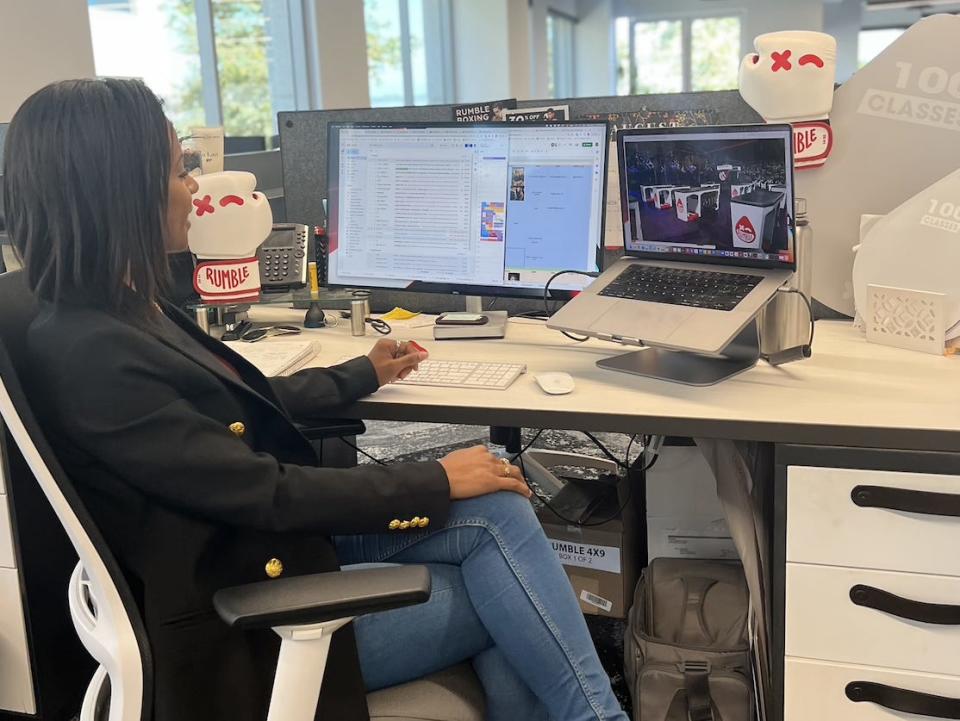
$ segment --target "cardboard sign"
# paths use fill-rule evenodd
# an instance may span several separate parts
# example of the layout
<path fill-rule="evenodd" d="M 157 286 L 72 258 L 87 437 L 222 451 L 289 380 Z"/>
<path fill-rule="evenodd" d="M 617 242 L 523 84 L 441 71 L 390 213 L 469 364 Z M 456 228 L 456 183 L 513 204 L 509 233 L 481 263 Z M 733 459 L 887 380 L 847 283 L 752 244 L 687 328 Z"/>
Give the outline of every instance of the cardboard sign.
<path fill-rule="evenodd" d="M 868 289 L 869 285 L 944 294 L 944 328 L 955 327 L 948 338 L 960 335 L 960 171 L 956 171 L 927 188 L 870 226 L 857 253 L 852 274 L 856 307 L 862 317 L 869 319 Z M 904 318 L 930 315 L 928 311 L 915 304 L 901 308 Z"/>
<path fill-rule="evenodd" d="M 556 105 L 533 108 L 527 108 L 509 109 L 504 111 L 504 115 L 507 122 L 548 122 L 565 121 L 569 119 L 569 105 Z"/>
<path fill-rule="evenodd" d="M 579 567 L 619 574 L 621 570 L 620 549 L 612 546 L 604 546 L 568 541 L 550 539 L 551 545 L 563 565 Z"/>
<path fill-rule="evenodd" d="M 852 247 L 858 243 L 860 220 L 862 214 L 884 214 L 960 167 L 960 55 L 956 50 L 960 29 L 960 18 L 952 15 L 933 15 L 918 22 L 836 91 L 830 121 L 836 141 L 828 161 L 824 166 L 795 174 L 796 195 L 805 199 L 816 246 L 812 258 L 812 296 L 828 307 L 850 316 L 854 315 L 853 262 Z"/>
<path fill-rule="evenodd" d="M 460 105 L 454 107 L 454 121 L 461 122 L 505 121 L 505 111 L 517 108 L 517 100 L 514 98 L 484 103 Z"/>

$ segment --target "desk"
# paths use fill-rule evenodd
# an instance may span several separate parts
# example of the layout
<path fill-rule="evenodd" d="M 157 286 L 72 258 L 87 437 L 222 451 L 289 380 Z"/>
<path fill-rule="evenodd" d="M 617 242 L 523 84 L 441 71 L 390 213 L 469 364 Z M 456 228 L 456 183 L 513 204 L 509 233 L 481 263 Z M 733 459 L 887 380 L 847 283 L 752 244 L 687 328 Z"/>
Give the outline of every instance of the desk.
<path fill-rule="evenodd" d="M 960 699 L 960 662 L 895 652 L 899 648 L 947 647 L 941 628 L 910 622 L 850 602 L 851 584 L 890 583 L 900 595 L 930 603 L 956 603 L 960 595 L 960 563 L 954 550 L 960 529 L 959 519 L 856 506 L 851 490 L 862 485 L 902 488 L 912 493 L 960 493 L 960 358 L 935 357 L 868 343 L 847 321 L 818 322 L 812 359 L 776 368 L 763 364 L 713 387 L 690 387 L 598 369 L 596 360 L 629 350 L 596 340 L 576 344 L 532 319 L 512 320 L 506 339 L 495 341 L 433 341 L 429 317 L 397 324 L 390 338 L 418 340 L 438 359 L 526 362 L 529 372 L 506 391 L 390 386 L 344 410 L 345 416 L 372 419 L 445 422 L 677 435 L 770 442 L 777 448 L 771 514 L 772 686 L 769 721 L 820 721 L 829 718 L 881 721 L 890 715 L 874 703 L 854 703 L 844 694 L 849 683 L 862 680 Z M 322 345 L 313 365 L 327 365 L 367 351 L 379 336 L 352 337 L 346 325 L 306 332 Z M 540 391 L 531 376 L 549 370 L 566 370 L 576 379 L 577 389 L 567 396 L 549 396 Z M 295 323 L 303 312 L 260 307 L 250 314 L 258 321 Z"/>
<path fill-rule="evenodd" d="M 633 350 L 601 341 L 574 342 L 530 318 L 510 321 L 507 339 L 491 341 L 433 341 L 427 317 L 395 325 L 390 337 L 420 341 L 437 359 L 527 363 L 528 372 L 506 391 L 462 389 L 453 394 L 443 388 L 391 386 L 345 410 L 345 416 L 359 418 L 661 434 L 775 442 L 918 450 L 960 450 L 960 357 L 936 357 L 867 343 L 848 321 L 822 321 L 817 324 L 813 358 L 774 368 L 762 362 L 754 369 L 712 387 L 690 387 L 596 368 L 597 360 Z M 339 327 L 304 331 L 322 345 L 313 365 L 333 364 L 345 356 L 364 354 L 379 336 L 370 332 L 364 337 L 352 337 L 346 322 Z M 576 379 L 576 391 L 566 396 L 547 396 L 532 379 L 538 371 L 567 371 Z M 250 312 L 252 320 L 289 323 L 302 319 L 302 311 L 257 307 Z"/>

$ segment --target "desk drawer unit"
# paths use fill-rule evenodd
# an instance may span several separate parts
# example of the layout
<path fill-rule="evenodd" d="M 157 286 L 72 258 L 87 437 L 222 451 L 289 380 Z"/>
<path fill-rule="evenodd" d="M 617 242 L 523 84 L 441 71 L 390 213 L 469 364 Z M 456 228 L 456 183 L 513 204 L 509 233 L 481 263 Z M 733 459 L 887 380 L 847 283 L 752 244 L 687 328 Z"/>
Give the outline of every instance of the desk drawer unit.
<path fill-rule="evenodd" d="M 787 469 L 785 617 L 784 721 L 819 721 L 826 719 L 865 721 L 932 717 L 960 718 L 960 480 L 959 476 L 851 469 L 792 466 Z"/>
<path fill-rule="evenodd" d="M 17 570 L 0 568 L 0 609 L 2 613 L 0 620 L 0 711 L 9 711 L 21 713 L 35 713 L 35 705 L 31 672 L 24 619 L 21 609 L 21 589 Z"/>
<path fill-rule="evenodd" d="M 788 472 L 787 509 L 787 561 L 791 562 L 960 576 L 960 476 L 804 467 L 791 467 Z"/>
<path fill-rule="evenodd" d="M 896 668 L 960 676 L 960 578 L 842 568 L 787 564 L 786 656 Z"/>
<path fill-rule="evenodd" d="M 918 721 L 934 718 L 960 718 L 960 677 L 955 677 L 798 659 L 787 659 L 784 701 L 784 718 L 823 721 Z M 956 715 L 949 715 L 943 711 L 953 711 Z"/>

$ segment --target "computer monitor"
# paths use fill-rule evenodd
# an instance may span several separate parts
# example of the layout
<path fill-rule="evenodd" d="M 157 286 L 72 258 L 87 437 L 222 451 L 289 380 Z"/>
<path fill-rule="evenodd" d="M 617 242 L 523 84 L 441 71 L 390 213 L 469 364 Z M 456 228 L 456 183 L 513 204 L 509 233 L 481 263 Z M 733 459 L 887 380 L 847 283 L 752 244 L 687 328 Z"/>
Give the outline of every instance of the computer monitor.
<path fill-rule="evenodd" d="M 332 123 L 329 127 L 328 172 L 328 283 L 333 286 L 399 289 L 471 295 L 543 296 L 545 282 L 558 270 L 600 271 L 601 267 L 607 150 L 605 122 L 556 124 L 470 123 Z M 551 283 L 551 291 L 582 290 L 591 278 L 564 274 Z"/>
<path fill-rule="evenodd" d="M 626 253 L 642 257 L 793 269 L 795 265 L 795 235 L 792 136 L 790 125 L 772 125 L 628 130 L 618 132 L 618 155 Z"/>

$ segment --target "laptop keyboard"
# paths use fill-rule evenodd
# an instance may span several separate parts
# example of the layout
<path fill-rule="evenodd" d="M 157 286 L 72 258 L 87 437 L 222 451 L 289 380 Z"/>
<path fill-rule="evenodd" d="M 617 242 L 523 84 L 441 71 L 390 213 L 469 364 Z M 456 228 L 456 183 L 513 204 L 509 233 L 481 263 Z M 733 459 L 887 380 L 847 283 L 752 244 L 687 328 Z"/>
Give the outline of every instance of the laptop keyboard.
<path fill-rule="evenodd" d="M 637 264 L 628 267 L 599 292 L 600 296 L 629 299 L 728 311 L 733 309 L 763 280 L 762 276 L 644 265 Z"/>

